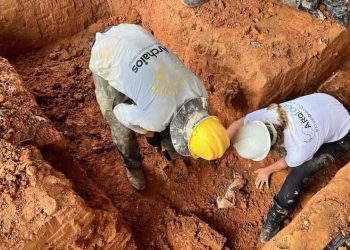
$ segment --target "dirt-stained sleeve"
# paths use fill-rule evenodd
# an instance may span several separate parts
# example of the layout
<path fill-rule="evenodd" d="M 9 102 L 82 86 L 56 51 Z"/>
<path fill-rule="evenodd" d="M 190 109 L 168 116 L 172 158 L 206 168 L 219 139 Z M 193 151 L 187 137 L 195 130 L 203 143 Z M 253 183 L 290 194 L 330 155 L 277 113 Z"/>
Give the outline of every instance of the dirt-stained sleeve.
<path fill-rule="evenodd" d="M 113 111 L 115 115 L 119 122 L 120 122 L 126 127 L 140 134 L 144 134 L 148 131 L 142 127 L 141 123 L 141 119 L 142 115 L 140 111 L 136 105 L 131 105 L 123 103 L 116 106 Z"/>

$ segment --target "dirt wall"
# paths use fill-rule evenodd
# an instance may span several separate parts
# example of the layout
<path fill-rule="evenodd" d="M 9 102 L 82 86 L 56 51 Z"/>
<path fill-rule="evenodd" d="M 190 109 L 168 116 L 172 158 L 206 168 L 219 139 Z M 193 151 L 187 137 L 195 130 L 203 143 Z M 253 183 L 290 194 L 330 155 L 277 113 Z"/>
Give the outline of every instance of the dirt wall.
<path fill-rule="evenodd" d="M 269 242 L 265 245 L 264 250 L 281 249 L 299 250 L 300 249 L 308 250 L 323 249 L 334 236 L 342 230 L 347 230 L 347 225 L 350 221 L 350 164 L 348 164 L 340 170 L 328 185 L 311 198 L 305 207 L 299 214 L 288 226 L 279 233 Z"/>
<path fill-rule="evenodd" d="M 1 0 L 0 7 L 0 55 L 11 56 L 17 55 L 29 49 L 39 47 L 66 36 L 74 34 L 100 19 L 113 15 L 117 16 L 120 21 L 129 20 L 132 15 L 137 22 L 150 29 L 160 41 L 170 47 L 206 84 L 207 89 L 218 97 L 212 100 L 213 111 L 218 112 L 215 107 L 222 104 L 230 108 L 234 107 L 239 110 L 248 107 L 252 109 L 276 101 L 284 100 L 316 89 L 319 83 L 326 78 L 336 69 L 343 58 L 350 50 L 349 32 L 329 21 L 321 22 L 304 13 L 290 8 L 277 1 L 250 1 L 246 2 L 213 0 L 208 2 L 199 9 L 184 8 L 179 1 L 167 0 L 159 2 L 155 1 L 105 1 L 99 0 L 77 1 Z M 274 92 L 270 91 L 273 86 Z"/>
<path fill-rule="evenodd" d="M 53 169 L 39 150 L 46 147 L 54 148 L 60 152 L 64 152 L 66 145 L 65 139 L 53 126 L 37 105 L 32 95 L 23 87 L 21 79 L 8 62 L 0 57 L 0 196 L 0 249 L 136 249 L 131 232 L 124 224 L 117 211 L 108 198 L 88 181 L 84 179 L 85 190 L 79 190 L 86 193 L 86 202 L 75 192 L 71 183 L 63 174 Z"/>
<path fill-rule="evenodd" d="M 107 1 L 99 0 L 62 0 L 58 1 L 44 0 L 0 0 L 0 56 L 15 56 L 29 49 L 36 48 L 61 38 L 78 32 L 82 30 L 92 23 L 102 18 L 110 16 L 110 9 Z"/>
<path fill-rule="evenodd" d="M 239 109 L 245 108 L 254 109 L 274 101 L 280 101 L 316 90 L 319 84 L 326 78 L 338 67 L 345 55 L 349 53 L 350 40 L 348 38 L 350 33 L 339 25 L 334 24 L 332 20 L 321 22 L 307 14 L 284 5 L 279 1 L 227 1 L 215 0 L 209 1 L 198 9 L 184 8 L 179 1 L 168 0 L 160 1 L 150 0 L 141 4 L 139 0 L 126 3 L 119 1 L 111 0 L 114 11 L 124 9 L 128 15 L 135 15 L 139 17 L 139 23 L 151 30 L 158 39 L 172 50 L 205 82 L 206 87 L 213 97 L 210 101 L 213 111 L 219 113 L 218 106 L 228 107 L 227 115 L 233 116 L 232 108 Z"/>
<path fill-rule="evenodd" d="M 319 87 L 318 92 L 322 92 L 330 94 L 336 97 L 350 110 L 350 61 L 347 61 L 341 66 L 339 70 L 338 70 L 332 74 L 332 76 Z"/>

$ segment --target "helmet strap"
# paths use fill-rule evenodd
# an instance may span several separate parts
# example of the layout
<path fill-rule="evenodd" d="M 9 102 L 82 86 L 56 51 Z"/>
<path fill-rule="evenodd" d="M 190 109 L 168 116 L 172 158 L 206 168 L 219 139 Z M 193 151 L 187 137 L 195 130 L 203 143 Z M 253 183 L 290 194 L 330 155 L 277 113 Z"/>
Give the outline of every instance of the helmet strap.
<path fill-rule="evenodd" d="M 193 128 L 199 124 L 202 120 L 209 116 L 210 115 L 206 114 L 204 115 L 195 121 L 193 125 Z"/>
<path fill-rule="evenodd" d="M 187 139 L 189 139 L 192 133 L 192 130 L 204 119 L 209 116 L 207 112 L 194 112 L 196 113 L 192 114 L 185 128 L 187 137 Z"/>

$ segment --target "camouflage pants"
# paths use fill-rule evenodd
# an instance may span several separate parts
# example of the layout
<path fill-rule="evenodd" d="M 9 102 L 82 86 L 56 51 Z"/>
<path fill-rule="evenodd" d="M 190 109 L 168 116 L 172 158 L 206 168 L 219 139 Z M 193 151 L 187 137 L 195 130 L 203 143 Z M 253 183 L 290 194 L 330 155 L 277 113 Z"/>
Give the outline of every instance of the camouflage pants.
<path fill-rule="evenodd" d="M 312 15 L 320 19 L 324 20 L 326 18 L 325 17 L 322 12 L 318 9 L 319 5 L 321 4 L 325 5 L 327 11 L 329 11 L 333 17 L 335 21 L 336 21 L 344 26 L 348 26 L 348 9 L 346 5 L 347 1 L 348 0 L 282 0 L 282 2 L 292 7 L 303 10 L 308 12 Z"/>
<path fill-rule="evenodd" d="M 95 92 L 97 101 L 104 118 L 110 126 L 113 141 L 124 160 L 124 162 L 127 168 L 131 169 L 140 168 L 142 160 L 139 147 L 136 138 L 135 132 L 126 127 L 119 122 L 115 116 L 113 112 L 113 108 L 117 105 L 121 103 L 131 103 L 131 100 L 123 94 L 115 89 L 109 85 L 107 81 L 97 75 L 93 75 L 93 78 L 95 86 Z"/>

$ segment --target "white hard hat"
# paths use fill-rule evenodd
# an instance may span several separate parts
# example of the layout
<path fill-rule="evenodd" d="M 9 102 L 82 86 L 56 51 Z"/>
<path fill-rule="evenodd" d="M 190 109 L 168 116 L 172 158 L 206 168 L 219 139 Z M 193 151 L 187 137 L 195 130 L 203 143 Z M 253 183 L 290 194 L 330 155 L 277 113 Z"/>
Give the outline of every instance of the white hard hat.
<path fill-rule="evenodd" d="M 256 161 L 260 161 L 264 159 L 268 154 L 270 150 L 271 144 L 271 140 L 269 131 L 267 127 L 263 122 L 259 121 L 253 121 L 240 128 L 236 133 L 233 139 L 233 145 L 237 151 L 240 156 L 244 158 L 249 159 Z"/>

